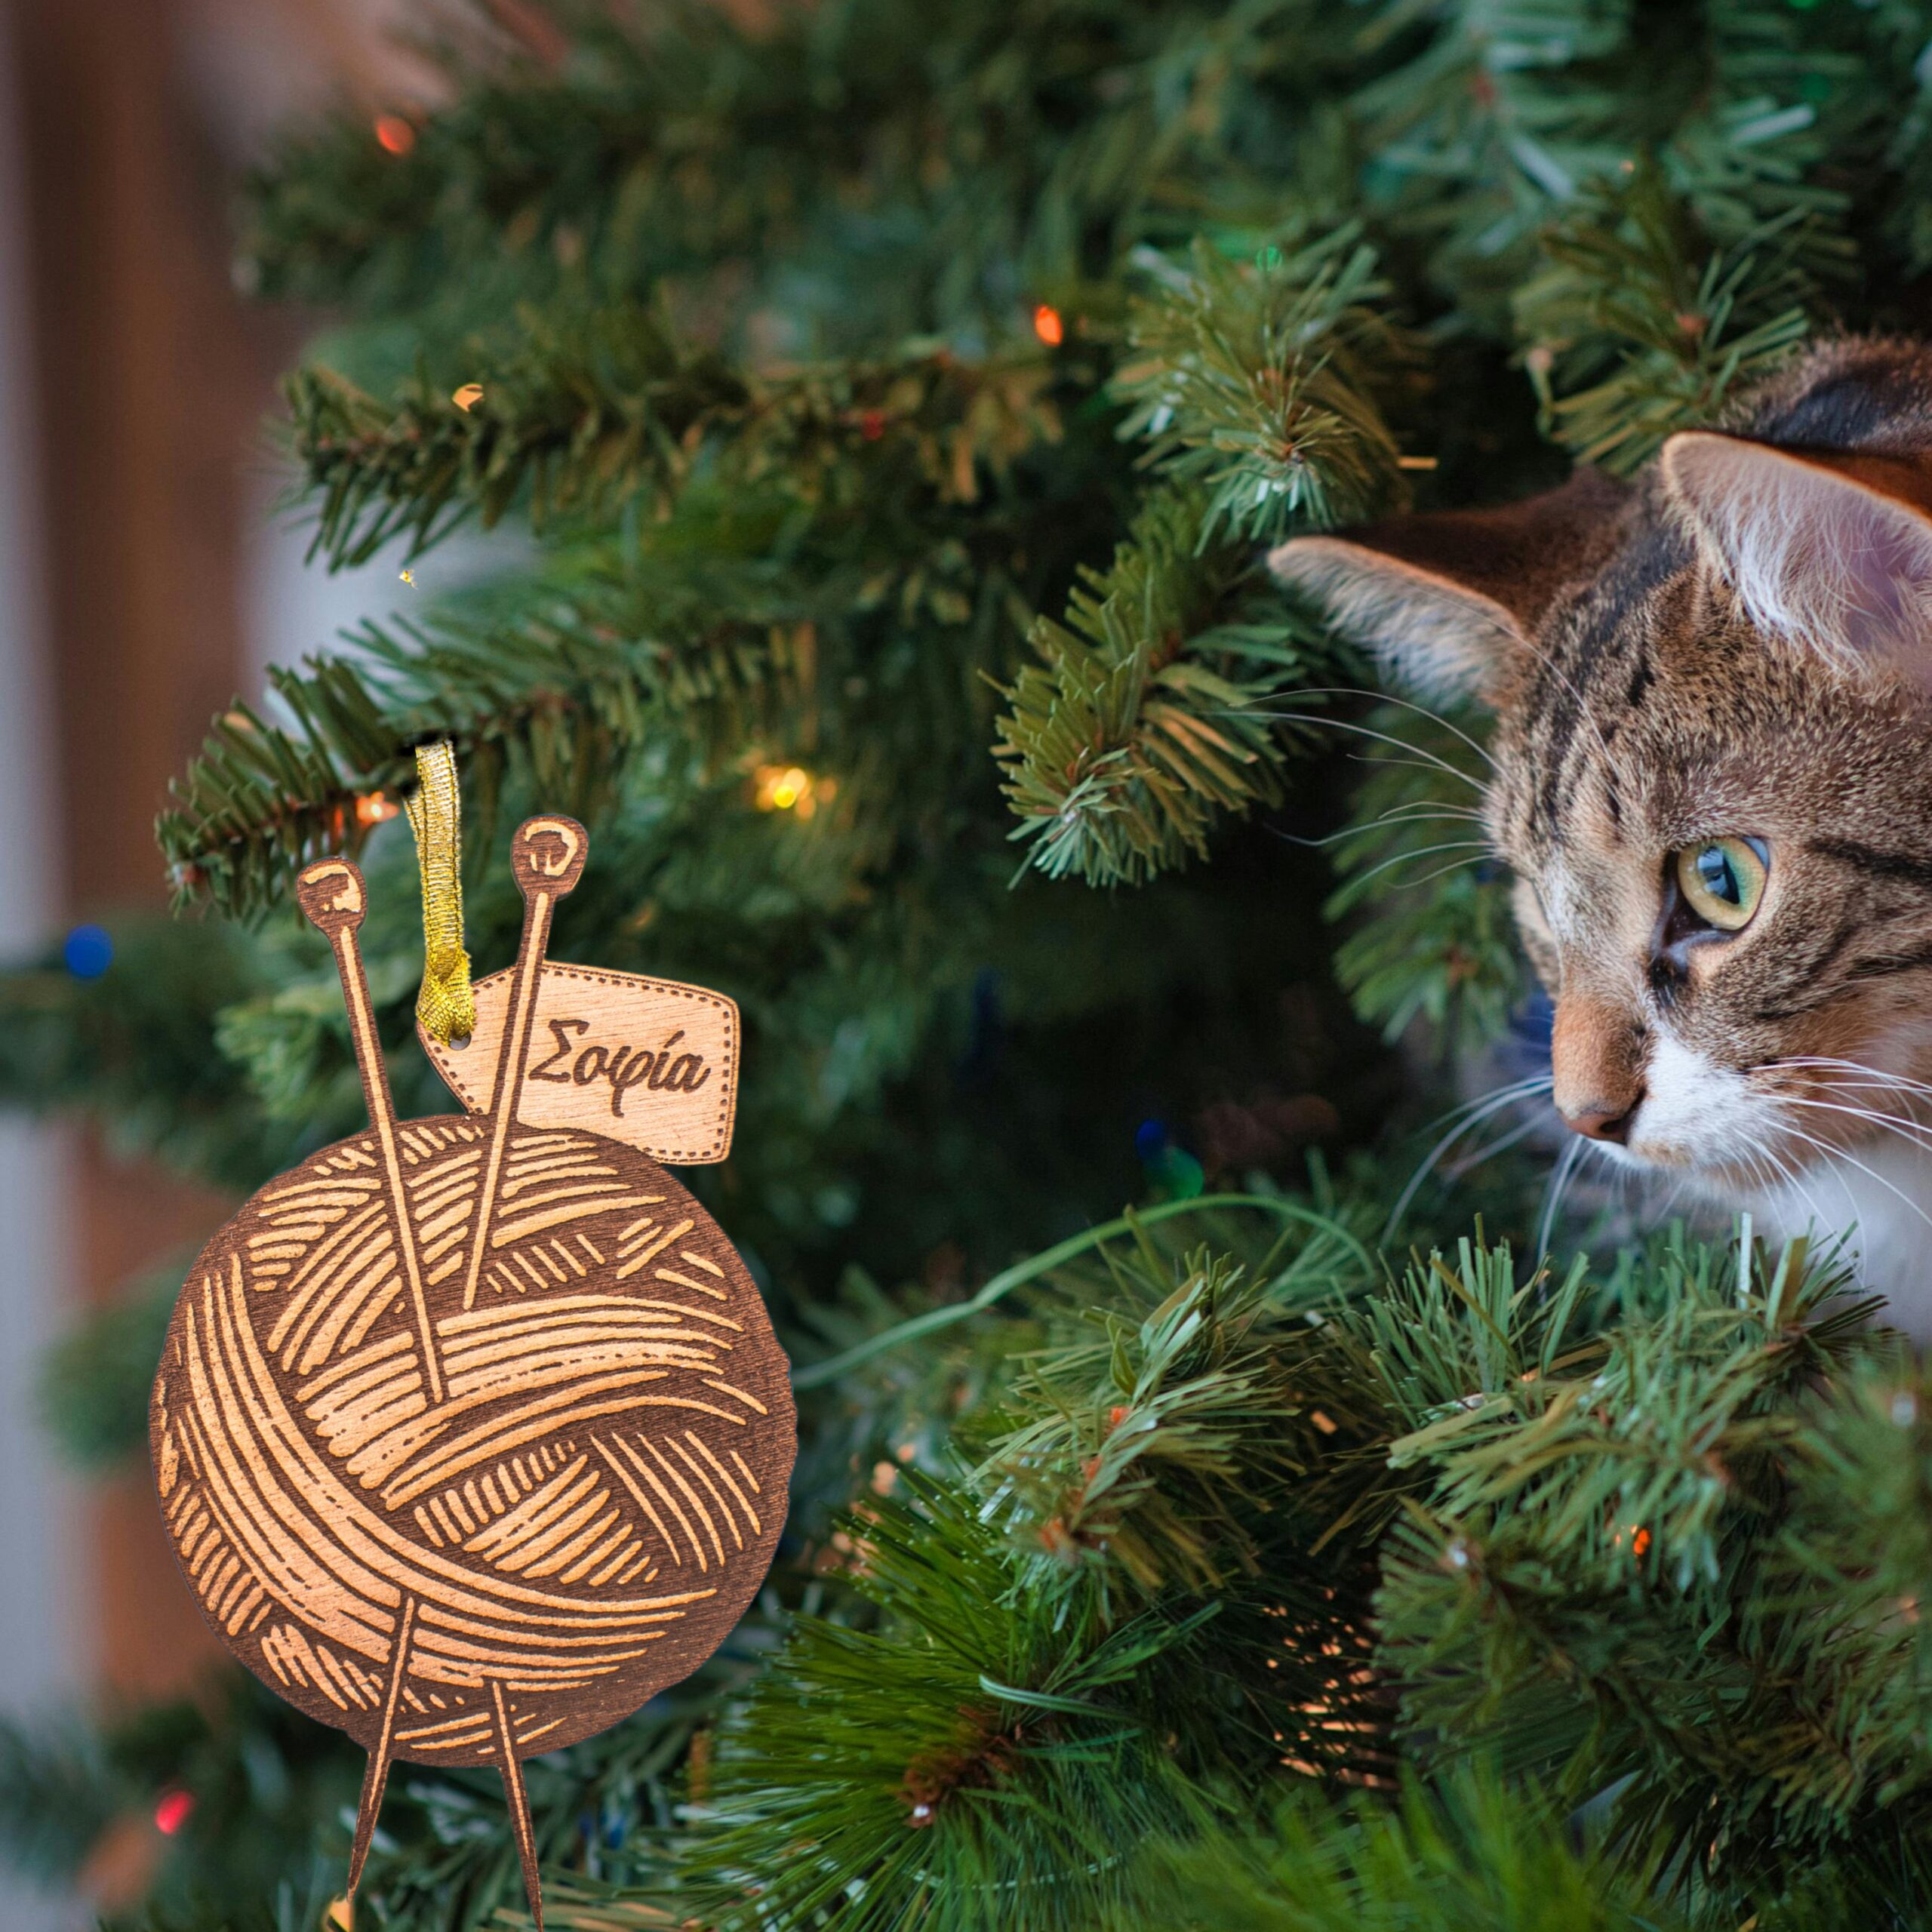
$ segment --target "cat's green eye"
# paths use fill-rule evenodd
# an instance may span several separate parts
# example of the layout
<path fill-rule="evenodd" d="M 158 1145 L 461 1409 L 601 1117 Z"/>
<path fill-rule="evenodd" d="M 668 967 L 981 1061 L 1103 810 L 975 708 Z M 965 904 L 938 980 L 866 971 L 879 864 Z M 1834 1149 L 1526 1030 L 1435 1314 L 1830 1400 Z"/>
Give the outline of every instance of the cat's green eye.
<path fill-rule="evenodd" d="M 1756 915 L 1768 878 L 1768 853 L 1758 841 L 1728 836 L 1684 848 L 1675 855 L 1675 875 L 1678 888 L 1692 911 L 1710 925 L 1725 932 L 1740 931 Z"/>

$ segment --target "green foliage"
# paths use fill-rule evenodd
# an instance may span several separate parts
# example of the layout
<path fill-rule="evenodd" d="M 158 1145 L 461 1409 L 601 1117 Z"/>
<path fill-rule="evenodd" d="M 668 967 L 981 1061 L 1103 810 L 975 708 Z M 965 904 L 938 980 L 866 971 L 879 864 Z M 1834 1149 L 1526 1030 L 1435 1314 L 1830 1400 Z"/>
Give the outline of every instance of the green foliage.
<path fill-rule="evenodd" d="M 349 654 L 271 672 L 278 718 L 239 704 L 219 720 L 158 828 L 183 903 L 206 897 L 229 915 L 251 916 L 275 902 L 299 865 L 319 852 L 360 846 L 358 798 L 410 783 L 410 746 L 429 732 L 452 737 L 472 809 L 486 835 L 509 777 L 595 822 L 652 776 L 685 771 L 678 747 L 709 766 L 740 760 L 835 672 L 897 687 L 906 679 L 898 629 L 931 631 L 992 667 L 1014 594 L 995 556 L 976 579 L 972 552 L 1014 512 L 1014 463 L 1060 433 L 1044 365 L 1032 355 L 967 368 L 941 353 L 732 395 L 749 432 L 713 472 L 703 433 L 718 414 L 696 405 L 667 429 L 649 380 L 544 343 L 518 352 L 533 369 L 465 413 L 416 381 L 395 406 L 314 371 L 294 379 L 299 450 L 322 503 L 316 541 L 337 561 L 355 561 L 405 529 L 421 548 L 474 511 L 493 521 L 512 502 L 610 511 L 648 481 L 662 491 L 703 469 L 703 487 L 681 491 L 676 518 L 570 546 L 533 581 L 426 621 L 366 628 Z M 605 319 L 612 338 L 641 360 L 660 338 Z M 707 364 L 706 394 L 730 388 Z"/>
<path fill-rule="evenodd" d="M 1285 252 L 1272 243 L 1245 269 L 1197 242 L 1189 273 L 1153 257 L 1164 286 L 1135 303 L 1128 328 L 1128 358 L 1115 374 L 1114 392 L 1131 406 L 1121 432 L 1146 439 L 1150 468 L 1198 485 L 1205 494 L 1199 540 L 1203 548 L 1219 536 L 1275 541 L 1297 528 L 1359 521 L 1398 503 L 1403 494 L 1396 445 L 1374 398 L 1389 386 L 1406 348 L 1375 304 L 1390 293 L 1357 228 L 1346 228 Z"/>
<path fill-rule="evenodd" d="M 1114 393 L 1132 406 L 1121 432 L 1148 441 L 1147 464 L 1174 481 L 1147 503 L 1107 572 L 1086 571 L 1061 623 L 1038 618 L 1029 639 L 1041 664 L 1026 668 L 1003 694 L 1011 704 L 995 749 L 1032 864 L 1054 878 L 1073 872 L 1093 883 L 1137 882 L 1208 852 L 1209 833 L 1223 818 L 1281 802 L 1292 738 L 1262 709 L 1334 659 L 1256 583 L 1244 545 L 1391 508 L 1402 496 L 1395 445 L 1373 397 L 1401 361 L 1400 338 L 1366 301 L 1386 291 L 1374 278 L 1374 254 L 1346 229 L 1286 254 L 1271 244 L 1252 268 L 1238 267 L 1197 244 L 1191 275 L 1162 265 L 1169 285 L 1136 307 Z"/>
<path fill-rule="evenodd" d="M 1810 1263 L 1800 1242 L 1778 1256 L 1740 1251 L 1688 1245 L 1678 1235 L 1660 1241 L 1606 1285 L 1625 1313 L 1592 1343 L 1559 1337 L 1558 1359 L 1473 1390 L 1394 1444 L 1391 1463 L 1426 1469 L 1431 1494 L 1392 1534 L 1379 1607 L 1384 1659 L 1401 1679 L 1406 1723 L 1448 1755 L 1494 1746 L 1511 1769 L 1540 1772 L 1573 1804 L 1616 1785 L 1618 1826 L 1660 1861 L 1734 1901 L 1775 1894 L 1826 1843 L 1851 1869 L 1917 1829 L 1900 1810 L 1882 1811 L 1880 1788 L 1921 1751 L 1924 1710 L 1906 1645 L 1865 1638 L 1829 1594 L 1795 1592 L 1786 1583 L 1792 1461 L 1814 1432 L 1835 1435 L 1847 1396 L 1835 1388 L 1851 1363 L 1890 1352 L 1843 1300 L 1843 1269 Z M 1860 1537 L 1885 1506 L 1878 1497 L 1833 1491 L 1847 1534 Z M 1820 1380 L 1835 1390 L 1814 1417 Z"/>
<path fill-rule="evenodd" d="M 1926 1890 L 1929 1457 L 1918 1371 L 1831 1301 L 1831 1262 L 1662 1236 L 1642 1251 L 1527 1266 L 1537 1177 L 1500 1161 L 1453 1182 L 1441 1225 L 1477 1233 L 1380 1268 L 1363 1244 L 1419 1193 L 1409 1131 L 1512 1018 L 1524 986 L 1502 880 L 1481 848 L 1481 726 L 1359 691 L 1362 669 L 1269 585 L 1260 551 L 1287 535 L 1396 509 L 1494 502 L 1557 479 L 1572 455 L 1629 472 L 1675 426 L 1715 417 L 1815 328 L 1907 316 L 1927 259 L 1927 6 L 1753 0 L 971 0 L 777 6 L 554 5 L 438 12 L 444 100 L 393 156 L 356 113 L 289 134 L 249 186 L 242 264 L 259 287 L 342 315 L 286 390 L 318 560 L 420 551 L 466 520 L 528 529 L 534 549 L 493 584 L 365 630 L 222 714 L 158 829 L 188 924 L 117 921 L 115 967 L 82 984 L 42 957 L 0 977 L 0 1096 L 100 1118 L 121 1143 L 245 1189 L 361 1119 L 328 958 L 285 903 L 304 859 L 359 851 L 372 884 L 364 950 L 402 1111 L 447 1106 L 411 1041 L 420 941 L 408 838 L 356 810 L 408 784 L 413 741 L 452 736 L 465 784 L 470 948 L 484 971 L 508 958 L 520 909 L 502 865 L 507 825 L 537 807 L 585 817 L 598 860 L 558 920 L 557 954 L 719 986 L 746 1020 L 737 1152 L 698 1184 L 758 1269 L 801 1369 L 803 1444 L 787 1543 L 762 1605 L 702 1672 L 611 1732 L 529 1767 L 555 1923 L 580 1927 L 1020 1925 L 1905 1927 Z M 191 1711 L 7 1735 L 0 1798 L 17 1853 L 56 1877 L 171 1783 L 198 1801 L 137 1922 L 178 1932 L 310 1923 L 340 1866 L 354 1754 L 245 1685 Z M 518 1883 L 494 1779 L 408 1768 L 395 1779 L 363 1912 L 392 1932 L 511 1923 Z M 50 1384 L 69 1449 L 104 1462 L 134 1447 L 161 1296 L 135 1297 L 69 1344 Z M 1106 1220 L 1189 1162 L 1214 1192 Z M 763 809 L 759 774 L 806 773 L 811 811 Z"/>
<path fill-rule="evenodd" d="M 684 446 L 725 414 L 743 414 L 751 399 L 737 374 L 714 353 L 687 351 L 648 310 L 614 306 L 555 323 L 530 314 L 513 349 L 494 356 L 478 345 L 476 373 L 487 377 L 475 401 L 460 405 L 420 374 L 391 402 L 369 395 L 324 368 L 298 371 L 286 386 L 296 449 L 318 504 L 315 548 L 337 565 L 364 562 L 399 533 L 408 533 L 411 557 L 427 549 L 469 512 L 492 525 L 522 500 L 538 529 L 562 514 L 589 517 L 639 492 L 663 491 L 684 468 Z"/>
<path fill-rule="evenodd" d="M 940 501 L 972 502 L 979 494 L 980 464 L 1003 469 L 1032 443 L 1057 434 L 1047 359 L 1038 347 L 970 364 L 929 346 L 876 364 L 844 363 L 757 377 L 677 338 L 660 316 L 633 306 L 571 309 L 555 320 L 534 315 L 500 347 L 485 338 L 470 344 L 464 366 L 481 378 L 480 397 L 460 405 L 419 374 L 388 401 L 368 395 L 325 368 L 300 370 L 287 385 L 296 454 L 318 504 L 315 548 L 335 566 L 361 563 L 401 534 L 417 555 L 472 514 L 488 527 L 516 509 L 540 532 L 562 520 L 589 525 L 620 516 L 635 499 L 661 512 L 696 472 L 719 486 L 742 489 L 777 480 L 804 500 L 860 498 L 909 468 Z"/>
<path fill-rule="evenodd" d="M 1002 694 L 1011 703 L 996 748 L 1032 865 L 1055 878 L 1072 873 L 1092 883 L 1140 882 L 1208 851 L 1209 832 L 1221 817 L 1280 802 L 1292 740 L 1261 707 L 1324 662 L 1317 641 L 1287 617 L 1246 559 L 1224 545 L 1204 549 L 1204 505 L 1198 496 L 1177 494 L 1152 499 L 1106 572 L 1091 571 L 1070 597 L 1066 623 L 1037 619 L 1030 638 L 1044 664 L 1027 667 Z"/>
<path fill-rule="evenodd" d="M 66 1882 L 115 1820 L 149 1833 L 158 1799 L 185 1793 L 192 1803 L 163 1845 L 146 1900 L 102 1921 L 106 1932 L 266 1926 L 278 1889 L 293 1897 L 318 1892 L 317 1850 L 346 1852 L 345 1809 L 351 1819 L 360 1768 L 347 1741 L 300 1717 L 263 1688 L 238 1673 L 209 1686 L 203 1697 L 118 1711 L 85 1728 L 69 1717 L 0 1724 L 0 1829 L 11 1861 L 50 1883 Z"/>
<path fill-rule="evenodd" d="M 0 1723 L 0 1844 L 11 1866 L 28 1878 L 57 1884 L 76 1872 L 114 1817 L 119 1794 L 103 1740 L 97 1730 L 69 1719 L 33 1728 L 11 1718 Z"/>
<path fill-rule="evenodd" d="M 883 1505 L 854 1526 L 859 1589 L 891 1621 L 884 1630 L 866 1631 L 827 1621 L 801 1623 L 743 1715 L 721 1739 L 712 1812 L 717 1834 L 700 1854 L 720 1892 L 708 1914 L 724 1924 L 806 1921 L 848 1898 L 841 1917 L 855 1926 L 1079 1926 L 1121 1892 L 1128 1847 L 1189 1808 L 1189 1795 L 1136 1690 L 1182 1646 L 1205 1646 L 1198 1622 L 1150 1613 L 1112 1627 L 1089 1616 L 1060 1626 L 1013 1613 L 998 1538 L 968 1500 L 909 1478 L 909 1503 Z"/>
<path fill-rule="evenodd" d="M 1046 1332 L 1007 1396 L 968 1424 L 983 1458 L 943 1482 L 907 1474 L 848 1525 L 846 1584 L 876 1622 L 807 1621 L 720 1732 L 715 1786 L 695 1854 L 724 1923 L 767 1914 L 801 1923 L 863 1876 L 859 1924 L 1080 1924 L 1134 1895 L 1128 1846 L 1203 1810 L 1202 1780 L 1255 1771 L 1281 1754 L 1324 1767 L 1381 1761 L 1360 1680 L 1361 1547 L 1345 1538 L 1310 1560 L 1346 1482 L 1315 1469 L 1332 1435 L 1358 1441 L 1365 1427 L 1324 1375 L 1324 1331 L 1306 1316 L 1363 1282 L 1355 1244 L 1315 1219 L 1241 1262 L 1145 1236 L 1103 1257 L 1104 1297 L 1078 1275 L 1056 1276 L 1035 1307 Z"/>
<path fill-rule="evenodd" d="M 39 1394 L 40 1420 L 66 1460 L 82 1471 L 107 1471 L 140 1458 L 148 1443 L 148 1404 L 170 1317 L 191 1257 L 178 1257 L 163 1263 L 87 1318 L 59 1343 L 43 1365 Z"/>
<path fill-rule="evenodd" d="M 1352 821 L 1334 841 L 1334 866 L 1341 879 L 1324 909 L 1346 931 L 1334 955 L 1336 972 L 1360 1016 L 1393 1041 L 1424 1020 L 1443 1048 L 1473 1051 L 1497 1035 L 1522 996 L 1526 976 L 1509 905 L 1510 885 L 1490 857 L 1481 807 L 1485 721 L 1466 716 L 1459 723 L 1399 700 L 1339 728 L 1361 746 L 1358 755 L 1371 771 L 1355 789 Z"/>
<path fill-rule="evenodd" d="M 1406 1783 L 1395 1806 L 1359 1804 L 1347 1814 L 1306 1792 L 1284 1803 L 1268 1825 L 1241 1833 L 1224 1830 L 1150 1854 L 1161 1872 L 1161 1922 L 1199 1932 L 1462 1932 L 1479 1925 L 1487 1932 L 1686 1932 L 1690 1921 L 1657 1900 L 1651 1885 L 1600 1852 L 1578 1847 L 1557 1806 L 1487 1773 L 1457 1776 L 1438 1791 Z"/>
<path fill-rule="evenodd" d="M 1801 264 L 1810 232 L 1792 211 L 1744 240 L 1721 248 L 1701 243 L 1686 207 L 1669 194 L 1657 173 L 1647 170 L 1619 189 L 1592 186 L 1541 237 L 1548 266 L 1522 286 L 1515 299 L 1516 321 L 1548 432 L 1579 458 L 1623 475 L 1640 469 L 1673 430 L 1720 419 L 1727 405 L 1777 369 L 1804 340 L 1819 302 L 1815 285 Z"/>

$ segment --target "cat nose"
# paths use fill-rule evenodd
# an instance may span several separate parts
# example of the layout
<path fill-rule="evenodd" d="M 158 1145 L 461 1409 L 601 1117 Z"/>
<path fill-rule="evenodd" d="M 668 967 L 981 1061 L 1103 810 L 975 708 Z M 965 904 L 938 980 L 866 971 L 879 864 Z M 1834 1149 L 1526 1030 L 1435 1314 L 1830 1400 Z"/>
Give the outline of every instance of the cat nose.
<path fill-rule="evenodd" d="M 1562 1115 L 1567 1125 L 1574 1131 L 1590 1140 L 1622 1145 L 1627 1143 L 1631 1125 L 1643 1097 L 1641 1092 L 1618 1112 L 1612 1103 L 1591 1103 L 1574 1112 L 1565 1111 Z"/>

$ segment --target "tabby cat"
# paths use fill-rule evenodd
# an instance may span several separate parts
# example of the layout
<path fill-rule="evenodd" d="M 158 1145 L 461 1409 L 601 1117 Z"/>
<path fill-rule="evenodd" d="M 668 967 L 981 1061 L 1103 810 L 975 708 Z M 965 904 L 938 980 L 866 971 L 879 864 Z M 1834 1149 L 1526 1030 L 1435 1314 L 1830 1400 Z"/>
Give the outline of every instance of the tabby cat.
<path fill-rule="evenodd" d="M 1310 594 L 1414 688 L 1482 698 L 1497 713 L 1486 830 L 1515 875 L 1515 907 L 1528 956 L 1555 1001 L 1552 1094 L 1562 1118 L 1611 1162 L 1673 1178 L 1779 1234 L 1844 1230 L 1867 1286 L 1888 1297 L 1890 1319 L 1932 1342 L 1932 345 L 1848 337 L 1817 346 L 1718 429 L 1677 433 L 1632 485 L 1584 469 L 1553 493 L 1500 510 L 1421 515 L 1284 544 L 1269 560 L 1279 579 Z"/>

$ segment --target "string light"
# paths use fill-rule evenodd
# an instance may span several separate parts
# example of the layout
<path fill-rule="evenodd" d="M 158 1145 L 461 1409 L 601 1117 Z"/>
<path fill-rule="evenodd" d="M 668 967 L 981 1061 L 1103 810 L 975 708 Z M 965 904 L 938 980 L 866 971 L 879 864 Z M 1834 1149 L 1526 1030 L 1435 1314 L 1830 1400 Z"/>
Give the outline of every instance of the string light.
<path fill-rule="evenodd" d="M 153 1815 L 155 1826 L 162 1835 L 172 1837 L 180 1832 L 195 1807 L 193 1794 L 177 1787 L 164 1792 L 156 1803 Z"/>
<path fill-rule="evenodd" d="M 379 115 L 374 125 L 374 132 L 379 145 L 390 155 L 399 157 L 408 154 L 413 149 L 417 138 L 414 128 L 405 118 L 394 115 Z"/>
<path fill-rule="evenodd" d="M 1034 330 L 1039 340 L 1048 346 L 1059 346 L 1064 339 L 1064 323 L 1060 313 L 1053 306 L 1042 303 L 1034 309 L 1032 317 Z"/>
<path fill-rule="evenodd" d="M 484 396 L 483 386 L 479 383 L 472 382 L 461 385 L 452 393 L 451 400 L 455 407 L 468 414 Z"/>
<path fill-rule="evenodd" d="M 1624 1547 L 1627 1537 L 1633 1556 L 1640 1558 L 1643 1557 L 1651 1546 L 1652 1537 L 1647 1528 L 1638 1524 L 1617 1525 L 1613 1530 L 1611 1540 L 1612 1547 L 1620 1550 Z"/>
<path fill-rule="evenodd" d="M 62 947 L 63 961 L 70 974 L 77 980 L 88 981 L 100 978 L 107 972 L 113 958 L 113 945 L 110 935 L 98 924 L 85 924 L 74 927 L 67 934 Z"/>
<path fill-rule="evenodd" d="M 365 827 L 373 826 L 397 817 L 401 807 L 380 789 L 358 795 L 355 804 L 356 817 L 358 823 Z"/>
<path fill-rule="evenodd" d="M 758 810 L 767 811 L 790 811 L 802 819 L 812 817 L 820 804 L 829 802 L 837 790 L 835 780 L 816 777 L 800 767 L 773 765 L 759 767 L 754 774 L 754 798 Z"/>

